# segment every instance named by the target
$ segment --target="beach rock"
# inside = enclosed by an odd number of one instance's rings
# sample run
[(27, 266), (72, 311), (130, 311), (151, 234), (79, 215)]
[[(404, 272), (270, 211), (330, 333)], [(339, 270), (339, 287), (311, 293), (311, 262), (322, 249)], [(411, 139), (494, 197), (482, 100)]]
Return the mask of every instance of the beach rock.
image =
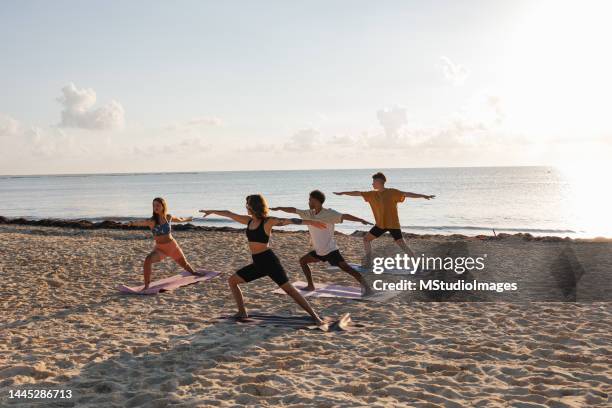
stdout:
[[(148, 230), (148, 227), (134, 226), (128, 226), (127, 223), (123, 223), (111, 220), (104, 220), (96, 223), (86, 220), (43, 219), (37, 220), (29, 220), (22, 217), (16, 218), (8, 218), (0, 215), (0, 224), (19, 225), (25, 225), (81, 229), (89, 230), (94, 229)], [(495, 236), (483, 235), (479, 235), (472, 237), (460, 234), (442, 235), (444, 234), (419, 234), (403, 232), (403, 237), (409, 239), (416, 239), (429, 240), (433, 239), (452, 240), (469, 240), (473, 241), (480, 240), (493, 240), (497, 241), (514, 237), (529, 241), (556, 242), (573, 242), (577, 240), (568, 237), (563, 238), (561, 237), (549, 236), (535, 237), (531, 234), (527, 233), (507, 234), (509, 233), (499, 233)], [(195, 231), (240, 232), (244, 232), (245, 228), (238, 228), (226, 226), (221, 227), (207, 226), (199, 226), (189, 223), (185, 224), (177, 224), (173, 225), (173, 229), (177, 231)], [(355, 237), (364, 237), (368, 232), (357, 230), (348, 235)], [(302, 234), (306, 231), (290, 231), (278, 230), (274, 233), (287, 234)], [(597, 238), (601, 242), (610, 242), (610, 238)], [(341, 236), (346, 234), (336, 231), (337, 235)]]
[(117, 229), (121, 229), (130, 228), (126, 225), (121, 223), (119, 223), (115, 221), (106, 220), (98, 223), (95, 223), (94, 226), (96, 229), (100, 228)]

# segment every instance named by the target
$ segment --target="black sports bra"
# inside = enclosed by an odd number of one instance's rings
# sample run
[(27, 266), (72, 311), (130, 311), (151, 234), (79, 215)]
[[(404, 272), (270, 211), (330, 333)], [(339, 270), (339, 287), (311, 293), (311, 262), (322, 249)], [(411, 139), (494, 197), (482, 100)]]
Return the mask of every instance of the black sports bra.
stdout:
[(264, 225), (267, 219), (265, 218), (260, 221), (260, 223), (258, 227), (254, 229), (249, 229), (249, 226), (252, 220), (249, 220), (246, 230), (246, 234), (249, 242), (268, 243), (270, 236), (265, 232)]

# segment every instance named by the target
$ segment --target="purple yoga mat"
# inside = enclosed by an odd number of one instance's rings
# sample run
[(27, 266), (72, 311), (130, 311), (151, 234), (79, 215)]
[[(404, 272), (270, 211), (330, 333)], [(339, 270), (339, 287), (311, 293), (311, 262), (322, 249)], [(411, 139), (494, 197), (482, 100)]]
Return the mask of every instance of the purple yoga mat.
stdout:
[[(361, 290), (359, 287), (345, 286), (328, 283), (315, 283), (315, 291), (306, 291), (302, 289), (307, 286), (307, 282), (298, 281), (293, 283), (294, 287), (299, 290), (304, 297), (333, 297), (357, 299), (361, 299)], [(274, 293), (283, 294), (286, 293), (281, 288), (274, 290)]]
[[(360, 287), (338, 285), (330, 283), (315, 283), (315, 291), (307, 291), (303, 290), (307, 285), (307, 283), (302, 281), (293, 282), (294, 287), (305, 297), (314, 298), (343, 298), (369, 301), (384, 302), (393, 298), (399, 294), (399, 291), (378, 291), (366, 296), (362, 296)], [(285, 294), (284, 290), (278, 288), (273, 292), (279, 294)]]
[(202, 270), (197, 270), (198, 273), (204, 273), (204, 276), (197, 276), (185, 271), (177, 275), (152, 282), (147, 290), (142, 290), (144, 285), (130, 287), (125, 285), (118, 285), (117, 288), (120, 292), (130, 294), (151, 295), (166, 291), (170, 291), (180, 287), (212, 279), (220, 274), (219, 272), (214, 272)]

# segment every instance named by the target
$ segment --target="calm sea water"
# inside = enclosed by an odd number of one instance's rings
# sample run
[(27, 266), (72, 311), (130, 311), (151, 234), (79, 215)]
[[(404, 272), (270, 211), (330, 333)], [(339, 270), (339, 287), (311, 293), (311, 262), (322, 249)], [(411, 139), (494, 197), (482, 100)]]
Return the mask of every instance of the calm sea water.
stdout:
[[(369, 190), (371, 182), (372, 169), (353, 170), (268, 171), (135, 174), (37, 176), (0, 176), (0, 215), (11, 217), (78, 219), (100, 220), (105, 219), (125, 220), (150, 216), (151, 202), (155, 196), (167, 198), (171, 213), (181, 216), (198, 215), (197, 209), (226, 209), (245, 213), (244, 197), (251, 193), (263, 193), (271, 206), (293, 206), (306, 209), (309, 190), (319, 188), (328, 195), (326, 206), (367, 219), (373, 219), (368, 205), (360, 197), (334, 196), (332, 191)], [(493, 228), (498, 232), (527, 232), (537, 235), (586, 236), (611, 236), (610, 231), (602, 220), (607, 218), (608, 209), (600, 214), (588, 207), (588, 201), (577, 201), (577, 187), (557, 169), (544, 167), (512, 167), (508, 168), (460, 168), (392, 169), (384, 170), (389, 181), (387, 186), (413, 192), (438, 195), (435, 200), (407, 199), (400, 207), (400, 218), (404, 232), (433, 233), (491, 234)], [(233, 221), (220, 218), (200, 219), (195, 224), (222, 226), (238, 226)], [(347, 222), (336, 227), (341, 231), (366, 230), (361, 224)]]

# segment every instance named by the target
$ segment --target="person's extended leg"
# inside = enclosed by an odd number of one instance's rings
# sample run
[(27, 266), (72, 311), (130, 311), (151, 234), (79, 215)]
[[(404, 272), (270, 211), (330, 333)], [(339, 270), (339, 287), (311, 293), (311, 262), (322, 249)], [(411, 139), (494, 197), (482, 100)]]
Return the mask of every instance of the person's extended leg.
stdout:
[(205, 274), (196, 272), (186, 259), (186, 258), (183, 254), (183, 256), (177, 259), (176, 262), (179, 265), (185, 270), (193, 275), (202, 276)]
[(403, 238), (399, 238), (401, 239), (396, 239), (395, 242), (402, 250), (412, 258), (416, 257), (415, 256), (414, 252), (410, 249), (406, 242)]
[(198, 275), (197, 274), (193, 268), (187, 261), (185, 257), (183, 257), (176, 261), (183, 269), (184, 269), (192, 274)]
[(228, 280), (228, 284), (238, 308), (238, 312), (235, 316), (238, 318), (247, 318), (248, 314), (244, 304), (244, 299), (241, 290), (238, 285), (246, 282), (245, 280), (236, 274), (233, 274)]
[(238, 308), (238, 312), (234, 317), (240, 318), (244, 318), (248, 317), (248, 314), (244, 304), (244, 299), (241, 291), (238, 285), (258, 279), (266, 275), (263, 271), (259, 270), (254, 263), (252, 263), (240, 269), (228, 279), (228, 283)]
[(171, 255), (175, 262), (185, 270), (190, 273), (196, 275), (201, 276), (201, 274), (196, 273), (192, 266), (188, 262), (182, 250), (178, 244), (174, 241), (174, 245), (171, 250), (172, 251)]
[(303, 290), (311, 291), (315, 290), (315, 287), (310, 268), (307, 264), (312, 263), (320, 262), (320, 260), (316, 258), (309, 253), (301, 257), (299, 261), (303, 272), (307, 280), (308, 286)]
[(148, 290), (151, 279), (152, 268), (152, 264), (159, 262), (163, 259), (164, 255), (158, 250), (153, 250), (145, 259), (143, 268), (144, 288)]
[(369, 232), (364, 236), (363, 240), (365, 253), (365, 262), (364, 266), (369, 266), (372, 260), (372, 250), (371, 241), (372, 241), (378, 237), (374, 235), (370, 232)]
[(359, 282), (363, 289), (365, 294), (367, 294), (371, 292), (364, 277), (357, 271), (350, 266), (346, 261), (340, 261), (337, 266), (342, 270), (350, 275), (356, 280)]
[(317, 314), (312, 308), (308, 302), (300, 293), (289, 281), (280, 286), (288, 295), (292, 297), (294, 301), (308, 313), (319, 325), (324, 323)]
[(257, 275), (266, 274), (281, 288), (301, 307), (316, 321), (318, 325), (323, 325), (324, 323), (306, 300), (296, 288), (290, 283), (286, 273), (280, 261), (273, 252), (270, 250), (256, 256), (259, 258), (254, 258), (254, 262), (256, 266)]

